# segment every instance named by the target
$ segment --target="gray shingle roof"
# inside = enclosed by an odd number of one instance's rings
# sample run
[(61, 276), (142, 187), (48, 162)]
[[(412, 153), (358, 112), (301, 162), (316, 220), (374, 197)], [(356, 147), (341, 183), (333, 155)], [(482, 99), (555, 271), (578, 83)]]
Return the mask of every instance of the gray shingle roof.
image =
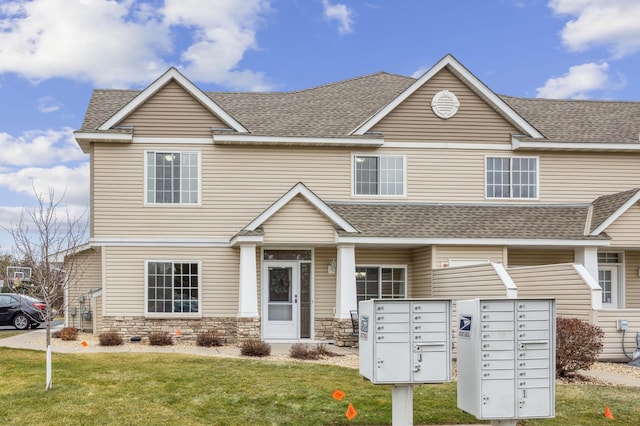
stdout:
[(591, 226), (591, 232), (599, 226), (635, 195), (640, 189), (640, 188), (635, 188), (635, 189), (599, 197), (592, 203), (593, 207)]
[(544, 239), (565, 240), (596, 240), (609, 239), (606, 235), (594, 237), (585, 235), (584, 231), (589, 209), (589, 205), (547, 205), (543, 206), (529, 205), (509, 206), (419, 204), (355, 203), (328, 203), (328, 205), (360, 231), (357, 237), (402, 238), (445, 238), (468, 239), (525, 239), (540, 240)]
[(527, 99), (504, 96), (500, 97), (545, 136), (548, 141), (555, 142), (598, 143), (640, 143), (640, 102), (596, 101), (582, 100)]
[[(417, 80), (413, 78), (381, 72), (295, 92), (249, 93), (206, 92), (209, 97), (244, 126), (254, 135), (316, 137), (346, 137), (358, 126), (389, 103)], [(640, 102), (625, 102), (569, 100), (531, 99), (500, 96), (503, 100), (551, 142), (604, 143), (640, 143)], [(81, 131), (94, 131), (136, 96), (141, 91), (129, 90), (95, 90), (90, 101)]]

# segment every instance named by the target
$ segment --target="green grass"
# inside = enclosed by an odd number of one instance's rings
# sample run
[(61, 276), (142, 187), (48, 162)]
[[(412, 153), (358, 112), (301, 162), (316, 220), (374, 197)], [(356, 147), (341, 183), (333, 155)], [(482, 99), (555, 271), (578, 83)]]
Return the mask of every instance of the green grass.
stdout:
[[(317, 425), (350, 424), (345, 415), (348, 404), (352, 403), (358, 412), (351, 424), (391, 424), (391, 387), (375, 386), (363, 380), (357, 370), (301, 362), (278, 362), (248, 359), (230, 359), (172, 354), (136, 354), (114, 353), (53, 355), (53, 389), (45, 392), (45, 355), (41, 352), (0, 348), (0, 416), (3, 424), (37, 425), (48, 424), (81, 425), (91, 424), (110, 425), (201, 425)], [(527, 420), (525, 425), (586, 425), (613, 424), (635, 424), (640, 417), (640, 392), (635, 388), (606, 387), (586, 385), (557, 386), (557, 419)], [(456, 383), (416, 386), (414, 396), (414, 424), (449, 424), (480, 423), (473, 417), (456, 408)], [(336, 388), (347, 393), (343, 401), (336, 401), (330, 396)], [(616, 419), (611, 421), (603, 417), (605, 405), (609, 405)]]
[(17, 331), (5, 331), (0, 334), (0, 339), (12, 337), (14, 336), (23, 334), (29, 332), (27, 331), (21, 331), (15, 330)]

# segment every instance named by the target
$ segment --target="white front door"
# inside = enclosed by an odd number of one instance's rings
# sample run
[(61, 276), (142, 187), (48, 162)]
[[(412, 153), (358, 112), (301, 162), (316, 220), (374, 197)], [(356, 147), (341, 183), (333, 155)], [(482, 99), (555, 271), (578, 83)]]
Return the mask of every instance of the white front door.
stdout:
[(262, 288), (263, 302), (263, 338), (268, 339), (299, 339), (299, 333), (299, 266), (298, 262), (276, 261), (265, 261), (263, 269), (263, 284)]
[(602, 289), (602, 307), (605, 309), (618, 309), (618, 268), (615, 266), (600, 266), (598, 274), (599, 276), (599, 284)]

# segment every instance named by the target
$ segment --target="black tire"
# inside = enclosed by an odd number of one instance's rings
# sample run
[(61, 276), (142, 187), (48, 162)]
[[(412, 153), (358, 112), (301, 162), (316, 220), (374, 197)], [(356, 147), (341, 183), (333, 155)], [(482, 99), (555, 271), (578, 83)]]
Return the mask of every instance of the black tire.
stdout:
[(13, 324), (16, 329), (19, 330), (27, 330), (30, 324), (30, 320), (28, 316), (23, 313), (19, 313), (13, 317)]

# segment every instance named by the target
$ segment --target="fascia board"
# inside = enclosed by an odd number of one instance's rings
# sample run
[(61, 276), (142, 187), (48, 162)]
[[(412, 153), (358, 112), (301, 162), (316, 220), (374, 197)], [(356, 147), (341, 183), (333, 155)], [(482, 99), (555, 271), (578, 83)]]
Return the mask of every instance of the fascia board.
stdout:
[(447, 66), (451, 67), (490, 102), (503, 114), (509, 118), (531, 137), (542, 138), (544, 137), (521, 116), (468, 70), (450, 54), (449, 53), (420, 77), (407, 89), (386, 106), (364, 122), (355, 129), (351, 134), (358, 135), (363, 135), (379, 122), (383, 118), (393, 110), (440, 71)]
[(640, 151), (640, 143), (636, 144), (616, 143), (604, 143), (582, 142), (543, 142), (521, 141), (516, 138), (518, 137), (512, 137), (512, 149), (515, 150), (521, 149), (532, 150), (541, 150), (580, 151), (612, 151), (616, 152), (625, 151), (631, 152)]
[(590, 235), (595, 236), (599, 235), (603, 232), (614, 222), (623, 214), (630, 208), (640, 200), (640, 191), (639, 191), (628, 200), (593, 231)]
[(132, 142), (134, 136), (130, 133), (111, 133), (89, 132), (81, 132), (77, 131), (79, 132), (74, 132), (74, 138), (79, 142), (91, 142), (95, 141), (102, 142), (116, 142), (127, 143)]
[(245, 144), (270, 145), (292, 145), (325, 146), (362, 146), (379, 147), (384, 145), (384, 139), (380, 138), (368, 138), (364, 139), (352, 138), (305, 137), (296, 137), (260, 136), (246, 135), (214, 135), (213, 140), (215, 144), (225, 144), (232, 145), (236, 144), (240, 145)]
[(480, 238), (472, 239), (460, 238), (462, 239), (450, 238), (396, 238), (374, 237), (342, 236), (336, 236), (336, 243), (340, 244), (344, 243), (360, 245), (465, 245), (476, 246), (499, 245), (522, 246), (536, 246), (540, 247), (551, 246), (594, 247), (603, 247), (610, 246), (610, 240), (554, 240), (532, 239), (505, 239), (497, 238), (493, 239), (489, 238), (485, 239)]
[(246, 230), (253, 231), (263, 224), (297, 195), (302, 195), (324, 215), (347, 232), (357, 232), (357, 230), (339, 215), (301, 182), (297, 184), (244, 228)]
[(108, 130), (115, 126), (150, 98), (170, 81), (174, 80), (206, 107), (234, 130), (238, 132), (246, 133), (248, 131), (241, 124), (225, 111), (212, 100), (201, 90), (191, 82), (175, 68), (172, 67), (140, 93), (97, 129), (102, 130)]
[(222, 239), (201, 239), (179, 238), (116, 238), (91, 238), (90, 243), (94, 246), (128, 246), (151, 247), (170, 247), (174, 246), (187, 247), (229, 247), (229, 241)]

